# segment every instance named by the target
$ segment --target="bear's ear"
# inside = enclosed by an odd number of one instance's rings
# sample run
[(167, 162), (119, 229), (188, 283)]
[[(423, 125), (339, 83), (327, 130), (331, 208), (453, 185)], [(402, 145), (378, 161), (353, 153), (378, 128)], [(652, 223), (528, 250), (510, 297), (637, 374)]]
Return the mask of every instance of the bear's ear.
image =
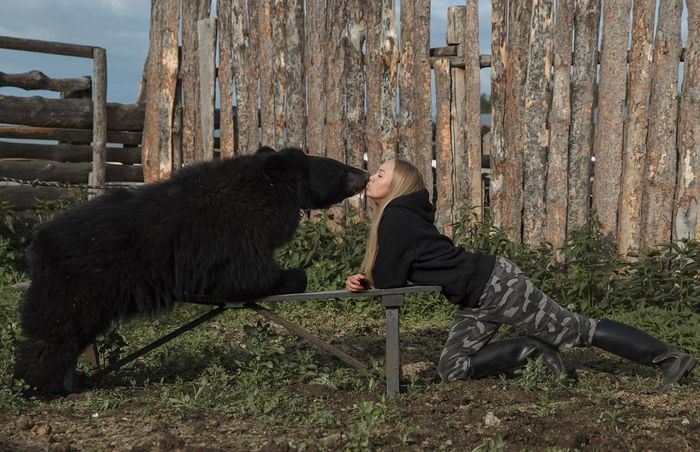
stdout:
[(275, 153), (276, 151), (272, 147), (266, 146), (261, 146), (256, 152), (256, 154), (266, 154)]
[(273, 180), (284, 182), (295, 182), (301, 179), (308, 171), (308, 160), (306, 154), (298, 148), (287, 148), (269, 155), (266, 159), (263, 165), (263, 171), (266, 176)]

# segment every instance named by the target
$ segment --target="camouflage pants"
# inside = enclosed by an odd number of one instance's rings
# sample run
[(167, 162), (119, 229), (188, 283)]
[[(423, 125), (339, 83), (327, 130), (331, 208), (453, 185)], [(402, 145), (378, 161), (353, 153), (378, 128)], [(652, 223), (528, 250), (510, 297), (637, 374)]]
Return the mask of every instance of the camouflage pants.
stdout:
[(491, 275), (480, 299), (480, 306), (474, 308), (464, 307), (457, 310), (440, 358), (438, 371), (443, 381), (468, 379), (470, 369), (470, 356), (478, 351), (489, 342), (500, 326), (505, 323), (524, 331), (526, 335), (536, 337), (545, 342), (558, 347), (590, 346), (597, 321), (564, 309), (533, 285), (516, 265), (507, 259), (498, 257)]

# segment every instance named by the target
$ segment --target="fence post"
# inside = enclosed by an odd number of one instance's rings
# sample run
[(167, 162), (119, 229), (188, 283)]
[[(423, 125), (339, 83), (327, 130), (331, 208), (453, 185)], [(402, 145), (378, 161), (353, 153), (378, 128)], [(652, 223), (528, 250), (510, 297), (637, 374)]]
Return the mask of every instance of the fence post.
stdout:
[(93, 112), (93, 145), (92, 171), (90, 175), (89, 185), (101, 186), (105, 184), (106, 156), (107, 124), (106, 109), (107, 75), (107, 62), (105, 49), (101, 48), (93, 48), (93, 67), (92, 90)]

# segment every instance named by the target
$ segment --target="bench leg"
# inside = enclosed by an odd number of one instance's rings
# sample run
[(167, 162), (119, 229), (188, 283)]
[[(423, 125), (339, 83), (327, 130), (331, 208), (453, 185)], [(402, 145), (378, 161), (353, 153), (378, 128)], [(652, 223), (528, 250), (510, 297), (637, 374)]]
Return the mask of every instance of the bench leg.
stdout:
[(400, 390), (401, 369), (400, 364), (399, 337), (399, 307), (386, 307), (386, 348), (385, 363), (386, 387), (387, 397), (391, 400)]

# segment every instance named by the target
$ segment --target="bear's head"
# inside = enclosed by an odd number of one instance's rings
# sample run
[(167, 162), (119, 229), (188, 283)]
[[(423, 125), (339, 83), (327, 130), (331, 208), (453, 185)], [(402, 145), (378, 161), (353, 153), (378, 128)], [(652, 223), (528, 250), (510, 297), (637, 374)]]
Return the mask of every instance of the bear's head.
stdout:
[(265, 159), (263, 166), (264, 175), (272, 181), (288, 185), (293, 189), (299, 191), (302, 209), (317, 209), (326, 208), (338, 202), (363, 190), (370, 176), (366, 171), (346, 165), (334, 159), (308, 155), (298, 148), (285, 148), (276, 153), (272, 148), (263, 147), (258, 150), (258, 154), (263, 154)]

